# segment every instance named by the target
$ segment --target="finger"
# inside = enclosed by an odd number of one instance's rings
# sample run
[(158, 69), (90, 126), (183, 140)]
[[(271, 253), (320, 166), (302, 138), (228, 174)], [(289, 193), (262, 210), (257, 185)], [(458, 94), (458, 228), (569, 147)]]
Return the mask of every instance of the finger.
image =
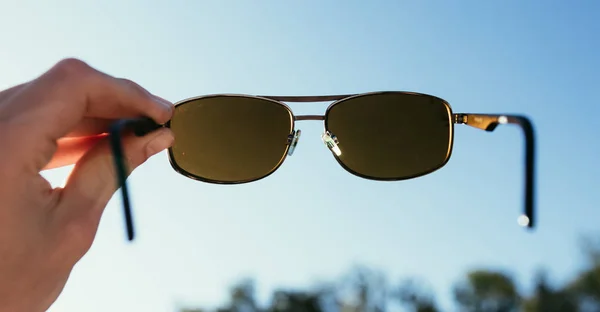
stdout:
[(26, 84), (20, 84), (4, 90), (0, 92), (0, 113), (3, 113), (9, 105), (10, 102), (8, 100), (14, 96), (22, 90), (23, 90)]
[[(117, 179), (108, 138), (105, 138), (77, 162), (63, 190), (59, 209), (68, 214), (79, 215), (83, 214), (92, 217), (94, 227), (98, 221), (104, 208), (117, 189)], [(153, 155), (169, 147), (173, 141), (173, 136), (171, 130), (167, 128), (162, 128), (142, 137), (127, 135), (123, 137), (123, 144), (125, 164), (129, 173), (140, 165)]]
[(97, 135), (95, 136), (91, 136), (79, 138), (66, 138), (58, 140), (57, 144), (57, 148), (51, 160), (43, 169), (44, 170), (52, 169), (75, 164), (90, 150), (108, 135)]
[(92, 136), (109, 133), (110, 125), (116, 121), (111, 119), (96, 118), (84, 117), (81, 122), (68, 132), (64, 137), (69, 138), (76, 138)]
[(18, 92), (18, 91), (22, 89), (22, 87), (26, 84), (20, 84), (4, 90), (2, 91), (0, 91), (0, 102), (1, 102), (6, 99)]
[(19, 124), (28, 127), (27, 133), (31, 133), (31, 138), (40, 137), (56, 140), (68, 134), (85, 117), (112, 119), (146, 116), (162, 124), (169, 120), (172, 114), (172, 104), (155, 96), (132, 81), (112, 77), (93, 68), (81, 61), (73, 59), (68, 59), (60, 62), (51, 69), (35, 80), (24, 87), (26, 92), (19, 92), (13, 100), (20, 105), (12, 105), (16, 113), (20, 113)]
[(88, 117), (84, 117), (77, 125), (66, 134), (62, 138), (78, 138), (108, 134), (110, 131), (110, 127), (115, 121), (114, 119), (94, 118)]

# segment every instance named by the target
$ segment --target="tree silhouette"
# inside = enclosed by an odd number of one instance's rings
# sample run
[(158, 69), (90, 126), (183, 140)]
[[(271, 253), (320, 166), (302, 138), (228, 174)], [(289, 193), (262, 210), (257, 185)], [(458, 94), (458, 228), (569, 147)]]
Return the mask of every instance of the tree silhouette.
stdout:
[(269, 312), (319, 312), (323, 311), (321, 301), (322, 294), (313, 292), (289, 291), (285, 291), (279, 290), (274, 293), (271, 305), (267, 310)]
[(337, 293), (338, 301), (341, 306), (341, 311), (348, 312), (381, 312), (386, 311), (387, 297), (387, 288), (385, 276), (380, 273), (365, 267), (356, 267), (347, 275), (343, 278), (337, 287)]
[(469, 312), (508, 312), (517, 311), (520, 301), (520, 296), (511, 277), (502, 272), (475, 270), (468, 273), (465, 281), (455, 287), (454, 292), (455, 299), (462, 311)]
[(547, 273), (544, 271), (540, 271), (536, 274), (535, 283), (535, 291), (532, 297), (527, 299), (524, 305), (524, 312), (575, 312), (579, 311), (575, 296), (571, 291), (564, 289), (556, 289), (548, 284)]
[[(242, 280), (231, 288), (229, 301), (216, 309), (183, 309), (179, 312), (387, 312), (392, 304), (403, 306), (407, 311), (418, 312), (439, 312), (443, 311), (437, 306), (435, 295), (424, 283), (415, 278), (404, 280), (397, 284), (388, 284), (386, 276), (380, 272), (366, 267), (355, 267), (339, 280), (308, 289), (278, 289), (274, 291), (268, 303), (260, 307), (255, 297), (255, 282), (250, 279)], [(454, 300), (458, 311), (465, 312), (600, 312), (600, 240), (587, 240), (584, 247), (587, 263), (570, 281), (560, 286), (551, 285), (545, 271), (539, 270), (534, 276), (532, 294), (524, 295), (517, 288), (511, 275), (501, 270), (485, 270), (479, 269), (466, 272), (464, 278), (457, 283), (453, 289)]]
[(583, 250), (586, 260), (586, 264), (573, 280), (565, 286), (564, 292), (568, 292), (570, 295), (570, 299), (576, 303), (580, 311), (600, 311), (600, 239), (594, 239), (588, 238), (583, 241)]
[(436, 305), (434, 296), (431, 291), (425, 289), (425, 287), (415, 279), (408, 279), (400, 284), (393, 295), (399, 302), (413, 312), (438, 312), (439, 310)]

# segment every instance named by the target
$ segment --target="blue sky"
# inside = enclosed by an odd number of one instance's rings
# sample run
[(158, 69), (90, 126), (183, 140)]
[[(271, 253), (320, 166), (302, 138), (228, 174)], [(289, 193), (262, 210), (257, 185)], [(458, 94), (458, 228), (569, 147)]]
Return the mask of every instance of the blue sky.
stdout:
[[(354, 93), (383, 90), (401, 90), (428, 93), (446, 99), (456, 112), (526, 114), (534, 120), (538, 137), (538, 228), (531, 234), (516, 225), (522, 202), (523, 138), (518, 128), (507, 126), (490, 133), (458, 125), (453, 156), (445, 168), (419, 179), (391, 183), (362, 180), (343, 171), (320, 141), (323, 124), (310, 121), (297, 124), (304, 133), (294, 155), (273, 175), (256, 183), (236, 186), (209, 185), (187, 179), (171, 170), (165, 152), (152, 158), (135, 172), (130, 180), (139, 237), (133, 245), (125, 242), (119, 195), (114, 197), (106, 210), (94, 247), (75, 269), (64, 293), (50, 311), (171, 311), (179, 303), (217, 304), (227, 296), (227, 287), (244, 275), (258, 278), (261, 297), (273, 287), (310, 285), (314, 280), (334, 278), (356, 263), (371, 265), (388, 273), (393, 281), (405, 276), (420, 276), (430, 281), (447, 304), (449, 287), (470, 267), (509, 268), (526, 287), (534, 269), (543, 264), (557, 282), (569, 277), (581, 262), (577, 241), (582, 234), (597, 233), (599, 216), (598, 201), (600, 180), (598, 126), (600, 107), (596, 93), (600, 83), (599, 3), (592, 1), (460, 1), (181, 1), (101, 1), (10, 2), (0, 1), (0, 89), (34, 78), (63, 57), (75, 56), (110, 74), (133, 79), (151, 91), (173, 101), (199, 95), (222, 92), (279, 95), (312, 95)], [(322, 114), (328, 104), (291, 104), (295, 113)], [(44, 173), (55, 186), (63, 183), (70, 167)]]

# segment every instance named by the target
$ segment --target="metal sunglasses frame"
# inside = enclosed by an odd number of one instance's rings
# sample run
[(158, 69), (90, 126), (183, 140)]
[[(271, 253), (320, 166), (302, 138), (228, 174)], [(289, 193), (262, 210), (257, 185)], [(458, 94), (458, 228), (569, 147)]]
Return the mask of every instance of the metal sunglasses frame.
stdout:
[[(342, 163), (335, 153), (331, 152), (337, 161), (345, 170), (354, 175), (366, 179), (382, 181), (397, 181), (411, 179), (426, 175), (438, 170), (447, 164), (452, 154), (454, 138), (454, 125), (462, 124), (490, 132), (495, 130), (500, 124), (511, 124), (519, 126), (523, 132), (525, 140), (524, 197), (523, 215), (519, 217), (519, 224), (530, 229), (534, 229), (535, 185), (535, 137), (533, 125), (530, 119), (523, 115), (499, 114), (454, 113), (449, 103), (442, 99), (431, 95), (421, 93), (400, 91), (380, 91), (367, 93), (336, 95), (312, 96), (270, 96), (235, 94), (214, 94), (188, 98), (175, 103), (175, 107), (201, 99), (212, 97), (239, 97), (259, 99), (272, 102), (281, 105), (287, 109), (290, 115), (292, 131), (288, 137), (288, 143), (284, 154), (279, 162), (271, 171), (260, 177), (250, 180), (227, 182), (206, 179), (192, 174), (183, 169), (174, 162), (172, 148), (168, 148), (169, 162), (175, 171), (189, 178), (203, 182), (221, 184), (236, 184), (253, 182), (268, 177), (280, 167), (295, 146), (300, 131), (295, 129), (295, 122), (309, 120), (324, 121), (325, 130), (327, 134), (327, 118), (331, 108), (353, 98), (389, 93), (428, 97), (436, 99), (447, 107), (450, 126), (449, 149), (444, 162), (432, 170), (412, 176), (393, 178), (380, 178), (363, 175), (352, 170)], [(133, 131), (137, 136), (142, 136), (162, 127), (170, 127), (170, 121), (161, 125), (146, 117), (123, 119), (112, 124), (110, 130), (110, 138), (118, 184), (121, 188), (124, 215), (126, 224), (127, 237), (130, 242), (134, 239), (134, 226), (126, 180), (127, 176), (121, 143), (121, 133), (125, 130)], [(298, 103), (332, 102), (327, 108), (324, 115), (295, 115), (292, 110), (285, 102)]]

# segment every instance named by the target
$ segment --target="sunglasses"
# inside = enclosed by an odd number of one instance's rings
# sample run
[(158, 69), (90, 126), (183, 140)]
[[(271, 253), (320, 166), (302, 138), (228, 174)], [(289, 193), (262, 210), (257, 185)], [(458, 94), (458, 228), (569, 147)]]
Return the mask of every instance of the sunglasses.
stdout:
[[(120, 120), (111, 125), (110, 136), (118, 181), (121, 191), (128, 240), (134, 240), (134, 227), (126, 181), (126, 171), (121, 142), (121, 132), (131, 131), (140, 137), (161, 127), (170, 127), (175, 137), (174, 143), (168, 150), (168, 159), (173, 169), (186, 177), (207, 183), (238, 184), (260, 180), (274, 173), (293, 152), (300, 138), (301, 130), (296, 129), (296, 122), (308, 120), (324, 121), (322, 141), (343, 169), (360, 178), (382, 181), (398, 181), (416, 178), (433, 172), (443, 167), (450, 159), (453, 147), (455, 124), (463, 124), (491, 132), (500, 124), (512, 124), (520, 126), (525, 135), (525, 170), (524, 211), (518, 220), (519, 225), (534, 228), (534, 131), (531, 121), (525, 116), (454, 113), (448, 102), (435, 96), (411, 92), (373, 92), (362, 94), (323, 96), (262, 96), (223, 94), (194, 97), (176, 103), (173, 116), (166, 124), (160, 125), (148, 118), (126, 119)], [(295, 115), (284, 102), (331, 102), (324, 115)]]

